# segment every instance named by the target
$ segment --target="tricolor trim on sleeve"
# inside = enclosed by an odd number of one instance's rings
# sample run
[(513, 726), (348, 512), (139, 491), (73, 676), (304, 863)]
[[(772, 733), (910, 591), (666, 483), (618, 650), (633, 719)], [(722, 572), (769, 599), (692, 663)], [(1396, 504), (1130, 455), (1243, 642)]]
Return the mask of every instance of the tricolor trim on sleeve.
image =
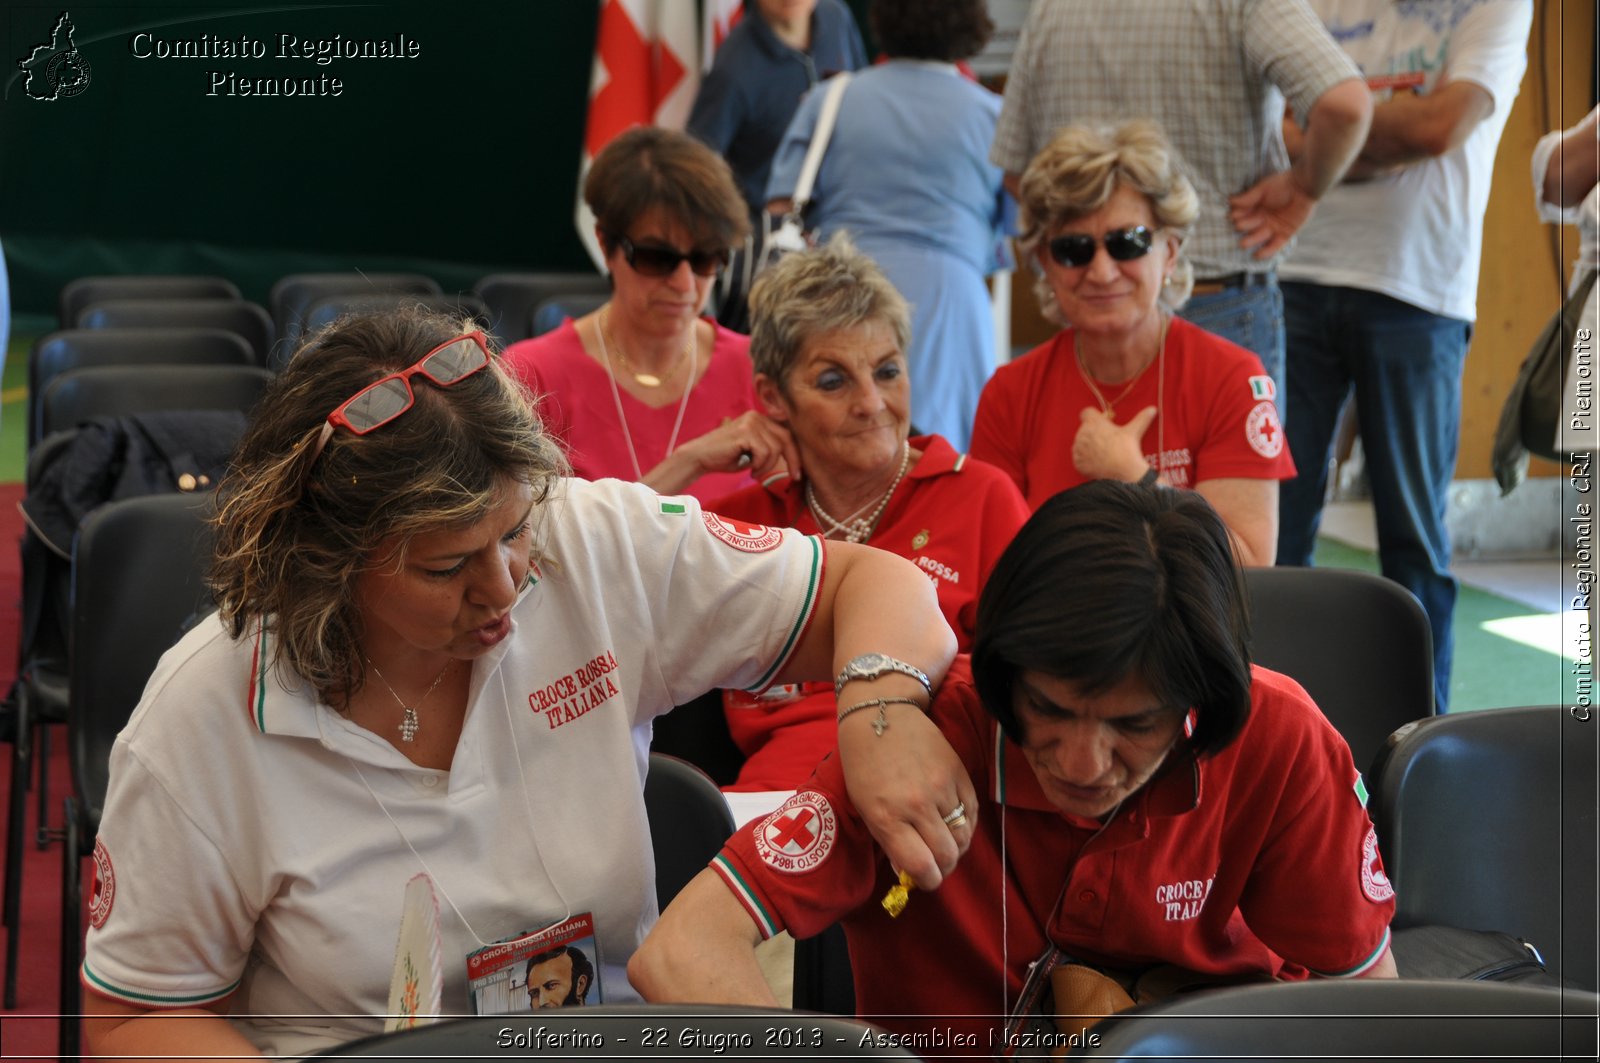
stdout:
[(721, 876), (725, 884), (755, 922), (763, 940), (770, 939), (782, 929), (781, 925), (763, 906), (752, 888), (725, 855), (719, 853), (709, 865)]
[(143, 993), (114, 985), (92, 971), (86, 959), (80, 969), (82, 983), (89, 989), (103, 996), (128, 1003), (159, 1008), (181, 1008), (205, 1004), (224, 999), (237, 990), (242, 979), (238, 979), (222, 989), (203, 993), (163, 995)]
[(805, 536), (804, 540), (811, 550), (810, 567), (804, 601), (777, 658), (765, 673), (753, 684), (745, 688), (748, 692), (757, 693), (770, 687), (798, 644), (814, 615), (825, 568), (825, 558), (820, 539), (815, 536)]
[(252, 651), (249, 681), (246, 693), (246, 707), (254, 725), (262, 734), (266, 733), (264, 714), (265, 696), (265, 640), (264, 621), (258, 621), (258, 628)]
[(1353, 978), (1361, 975), (1372, 968), (1383, 956), (1389, 950), (1391, 943), (1391, 933), (1390, 928), (1386, 926), (1381, 940), (1377, 948), (1364, 960), (1354, 967), (1344, 971), (1331, 973), (1312, 970), (1312, 974), (1324, 978)]

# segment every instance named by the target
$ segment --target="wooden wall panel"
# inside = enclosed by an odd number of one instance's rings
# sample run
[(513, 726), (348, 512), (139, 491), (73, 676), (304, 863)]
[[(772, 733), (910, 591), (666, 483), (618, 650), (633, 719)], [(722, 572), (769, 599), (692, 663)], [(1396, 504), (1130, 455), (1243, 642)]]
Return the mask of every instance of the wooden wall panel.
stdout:
[[(1536, 141), (1548, 130), (1574, 125), (1592, 106), (1596, 12), (1593, 0), (1535, 0), (1535, 21), (1529, 44), (1529, 66), (1501, 140), (1485, 222), (1478, 302), (1478, 321), (1463, 380), (1462, 434), (1457, 479), (1491, 477), (1490, 454), (1501, 407), (1531, 342), (1560, 303), (1578, 245), (1575, 228), (1542, 224), (1535, 213), (1529, 160)], [(1556, 475), (1559, 467), (1536, 459), (1532, 475)]]

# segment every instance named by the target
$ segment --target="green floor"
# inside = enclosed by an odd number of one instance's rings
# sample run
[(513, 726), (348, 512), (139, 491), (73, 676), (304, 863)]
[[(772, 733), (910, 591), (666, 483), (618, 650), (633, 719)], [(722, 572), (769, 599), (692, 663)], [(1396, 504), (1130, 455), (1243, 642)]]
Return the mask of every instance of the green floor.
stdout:
[[(1455, 655), (1451, 686), (1451, 707), (1456, 711), (1523, 705), (1558, 703), (1562, 700), (1562, 680), (1569, 668), (1560, 654), (1542, 651), (1488, 631), (1483, 625), (1499, 619), (1529, 615), (1532, 611), (1528, 606), (1463, 584), (1460, 589), (1455, 616)], [(1319, 539), (1314, 561), (1320, 565), (1378, 573), (1376, 554), (1325, 538)]]
[[(1458, 711), (1516, 705), (1556, 703), (1562, 700), (1562, 679), (1569, 669), (1561, 655), (1542, 651), (1485, 630), (1484, 623), (1530, 614), (1527, 606), (1463, 585), (1457, 605), (1455, 666), (1452, 681), (1452, 707)], [(0, 482), (20, 482), (23, 478), (27, 352), (36, 334), (48, 323), (24, 318), (13, 323), (13, 336), (7, 354), (3, 379), (3, 408), (0, 412)], [(1316, 554), (1317, 564), (1375, 572), (1378, 566), (1374, 553), (1322, 538)]]

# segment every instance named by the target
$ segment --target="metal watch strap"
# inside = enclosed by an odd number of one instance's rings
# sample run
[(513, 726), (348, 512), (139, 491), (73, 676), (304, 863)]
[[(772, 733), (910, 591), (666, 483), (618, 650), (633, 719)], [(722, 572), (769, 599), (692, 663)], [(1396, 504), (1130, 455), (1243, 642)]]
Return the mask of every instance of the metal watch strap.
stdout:
[(883, 654), (871, 653), (859, 656), (848, 662), (835, 681), (836, 697), (840, 695), (846, 683), (855, 680), (872, 680), (890, 672), (895, 672), (909, 676), (918, 681), (931, 698), (931, 682), (924, 672), (912, 665)]

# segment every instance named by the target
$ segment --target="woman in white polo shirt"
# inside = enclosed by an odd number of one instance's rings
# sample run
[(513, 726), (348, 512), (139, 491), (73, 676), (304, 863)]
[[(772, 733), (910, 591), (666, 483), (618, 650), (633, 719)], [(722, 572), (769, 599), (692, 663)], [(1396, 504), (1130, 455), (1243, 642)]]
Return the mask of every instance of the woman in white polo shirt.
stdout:
[(840, 723), (853, 777), (885, 807), (884, 842), (930, 886), (959, 854), (939, 811), (974, 798), (968, 779), (921, 710), (954, 651), (927, 578), (899, 557), (703, 514), (693, 499), (660, 497), (638, 484), (572, 481), (524, 397), (477, 334), (445, 318), (408, 312), (349, 319), (312, 338), (265, 396), (220, 493), (213, 585), (220, 610), (168, 651), (113, 751), (111, 783), (95, 853), (97, 884), (84, 966), (88, 1039), (94, 1055), (304, 1053), (378, 1031), (387, 1005), (407, 882), (426, 873), (440, 913), (444, 1013), (468, 1012), (467, 954), (589, 915), (599, 956), (589, 1002), (634, 1000), (625, 963), (657, 915), (642, 789), (652, 717), (706, 690), (839, 675), (848, 699), (889, 699)]

